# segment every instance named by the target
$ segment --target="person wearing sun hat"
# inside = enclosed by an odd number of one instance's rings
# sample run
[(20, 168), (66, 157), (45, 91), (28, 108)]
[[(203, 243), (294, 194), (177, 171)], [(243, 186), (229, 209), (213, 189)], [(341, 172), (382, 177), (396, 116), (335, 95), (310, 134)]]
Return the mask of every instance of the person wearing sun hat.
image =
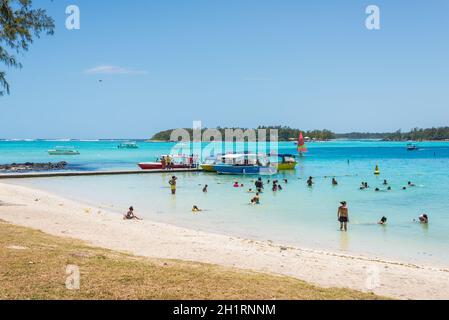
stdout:
[(349, 221), (347, 204), (346, 201), (344, 201), (340, 202), (341, 206), (338, 209), (338, 214), (337, 212), (338, 220), (340, 223), (340, 230), (343, 231), (347, 231), (347, 224)]

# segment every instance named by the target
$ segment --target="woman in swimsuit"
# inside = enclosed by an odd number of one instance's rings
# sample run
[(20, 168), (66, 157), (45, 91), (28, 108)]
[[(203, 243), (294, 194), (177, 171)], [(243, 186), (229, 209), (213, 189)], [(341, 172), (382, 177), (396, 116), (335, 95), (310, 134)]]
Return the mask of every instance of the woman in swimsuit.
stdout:
[(347, 231), (347, 224), (349, 220), (348, 217), (348, 210), (346, 201), (344, 201), (340, 203), (341, 205), (338, 209), (338, 214), (337, 212), (338, 220), (340, 223), (340, 230), (343, 231)]

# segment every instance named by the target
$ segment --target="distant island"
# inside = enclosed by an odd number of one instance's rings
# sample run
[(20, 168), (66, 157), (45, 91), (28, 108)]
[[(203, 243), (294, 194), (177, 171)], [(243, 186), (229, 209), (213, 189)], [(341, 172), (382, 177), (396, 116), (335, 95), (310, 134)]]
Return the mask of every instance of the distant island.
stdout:
[[(303, 132), (304, 137), (308, 140), (315, 141), (327, 141), (337, 139), (354, 139), (358, 140), (367, 139), (373, 139), (387, 141), (449, 141), (449, 127), (443, 127), (423, 129), (415, 128), (408, 132), (403, 132), (400, 130), (390, 133), (373, 133), (365, 132), (335, 133), (327, 129), (317, 130), (305, 130), (297, 129), (286, 126), (260, 126), (254, 129), (277, 129), (278, 133), (279, 141), (297, 141), (300, 132)], [(149, 141), (170, 141), (170, 135), (174, 129), (157, 132)], [(216, 129), (220, 131), (224, 138), (225, 129), (237, 129), (246, 130), (249, 128), (225, 128), (217, 127)], [(193, 130), (190, 128), (186, 128), (184, 129), (190, 133), (191, 138)]]

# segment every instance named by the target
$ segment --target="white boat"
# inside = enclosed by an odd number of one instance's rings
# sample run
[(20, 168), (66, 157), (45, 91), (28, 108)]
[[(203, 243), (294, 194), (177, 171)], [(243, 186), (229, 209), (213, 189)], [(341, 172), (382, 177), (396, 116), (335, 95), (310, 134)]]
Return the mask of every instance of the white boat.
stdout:
[(78, 150), (77, 150), (73, 147), (55, 147), (54, 149), (48, 150), (48, 154), (51, 155), (78, 155), (80, 154)]
[(137, 149), (139, 148), (136, 142), (124, 142), (122, 143), (117, 146), (119, 150), (120, 149)]

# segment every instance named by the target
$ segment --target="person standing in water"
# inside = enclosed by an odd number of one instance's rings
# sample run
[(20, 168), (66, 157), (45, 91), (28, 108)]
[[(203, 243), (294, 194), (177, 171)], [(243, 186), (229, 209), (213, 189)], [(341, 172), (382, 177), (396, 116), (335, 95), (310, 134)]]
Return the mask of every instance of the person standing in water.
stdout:
[(172, 195), (175, 195), (176, 194), (176, 190), (177, 178), (176, 176), (173, 176), (169, 182), (169, 183), (171, 190)]
[(313, 181), (313, 177), (310, 176), (307, 181), (307, 183), (308, 187), (312, 187), (314, 182)]
[(257, 192), (261, 193), (262, 192), (264, 188), (264, 184), (263, 183), (262, 178), (259, 178), (255, 183), (255, 185)]
[(338, 184), (338, 183), (335, 177), (333, 178), (332, 179), (332, 184), (333, 186), (337, 186)]
[(207, 193), (208, 191), (208, 185), (206, 184), (203, 189), (203, 191), (202, 189), (203, 193)]
[(337, 212), (338, 220), (340, 223), (340, 230), (343, 231), (347, 231), (347, 224), (349, 220), (348, 217), (348, 210), (346, 201), (342, 201), (340, 204), (342, 205), (338, 208), (338, 214)]

